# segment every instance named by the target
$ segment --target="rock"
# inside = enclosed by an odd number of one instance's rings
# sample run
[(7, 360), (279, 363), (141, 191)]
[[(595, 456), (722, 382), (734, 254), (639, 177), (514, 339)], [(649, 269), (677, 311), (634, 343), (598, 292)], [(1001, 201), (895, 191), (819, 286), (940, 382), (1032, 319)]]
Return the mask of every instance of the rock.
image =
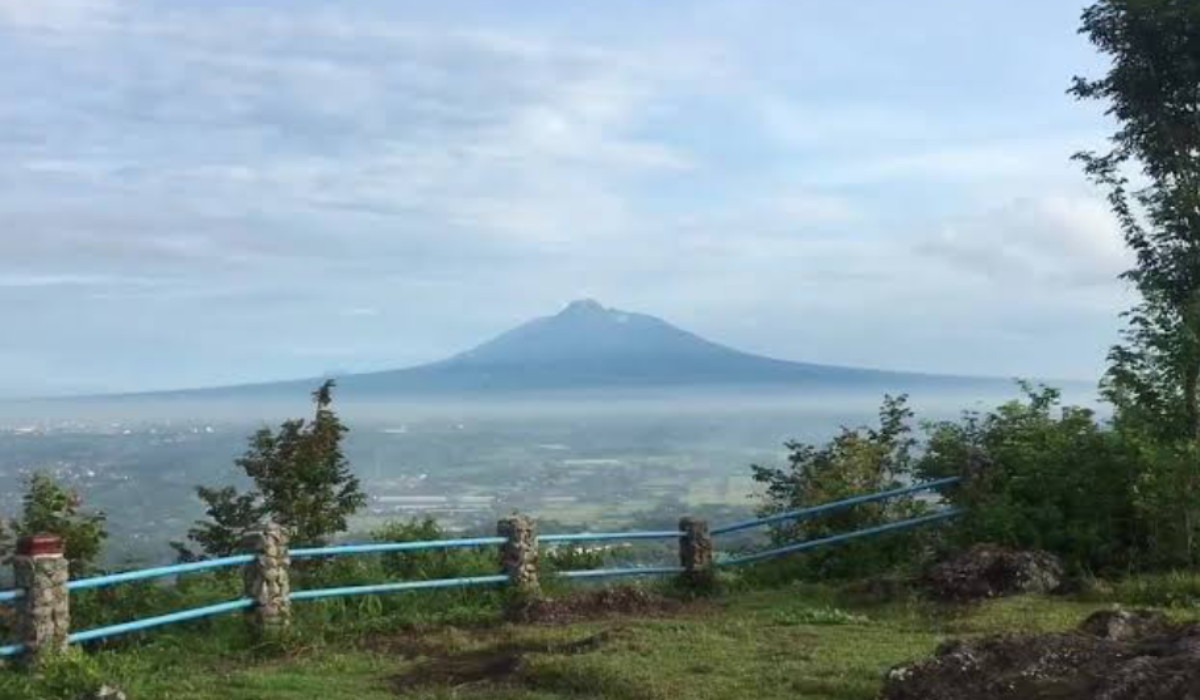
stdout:
[(509, 609), (509, 619), (524, 623), (549, 623), (554, 624), (627, 615), (646, 617), (678, 611), (683, 606), (680, 601), (637, 587), (629, 586), (618, 586), (609, 588), (575, 591), (558, 598), (540, 598), (528, 600), (522, 606)]
[(930, 568), (921, 579), (922, 587), (937, 600), (968, 601), (1024, 593), (1050, 593), (1062, 586), (1064, 568), (1060, 560), (1047, 552), (1032, 550), (1026, 551), (991, 545), (981, 544)]
[[(943, 644), (932, 659), (893, 668), (886, 674), (880, 700), (1021, 700), (1041, 698), (1059, 700), (1200, 700), (1200, 625), (1173, 625), (1152, 615), (1106, 613), (1090, 617), (1083, 625), (1089, 633), (1029, 635), (1003, 635)], [(1142, 631), (1157, 630), (1143, 637), (1138, 634), (1139, 625)], [(1093, 631), (1122, 638), (1118, 639), (1094, 635)]]
[(127, 700), (126, 694), (118, 687), (105, 684), (95, 691), (81, 696), (79, 700)]
[(1160, 612), (1145, 610), (1125, 610), (1119, 609), (1098, 611), (1087, 618), (1079, 627), (1079, 632), (1103, 639), (1115, 641), (1126, 641), (1164, 634), (1172, 627), (1167, 617)]
[(874, 600), (889, 601), (906, 598), (914, 589), (914, 583), (911, 578), (898, 575), (882, 575), (846, 584), (846, 592), (852, 595)]

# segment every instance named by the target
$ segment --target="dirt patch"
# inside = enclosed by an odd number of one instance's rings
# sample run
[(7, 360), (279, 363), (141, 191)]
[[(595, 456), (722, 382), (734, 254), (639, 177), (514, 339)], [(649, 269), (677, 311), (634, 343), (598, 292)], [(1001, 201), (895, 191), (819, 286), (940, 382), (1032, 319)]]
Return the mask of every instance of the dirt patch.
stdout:
[(681, 601), (642, 589), (631, 587), (615, 587), (593, 590), (579, 591), (555, 598), (546, 598), (532, 601), (510, 612), (510, 617), (514, 622), (541, 624), (558, 624), (623, 616), (648, 617), (680, 613), (685, 607)]
[(573, 655), (595, 650), (625, 635), (625, 629), (612, 629), (579, 639), (563, 642), (510, 641), (480, 649), (431, 659), (394, 678), (393, 686), (399, 693), (421, 687), (434, 686), (459, 688), (476, 684), (509, 685), (521, 682), (527, 654)]
[(1092, 617), (1076, 633), (1033, 635), (1005, 635), (950, 642), (939, 648), (932, 659), (892, 669), (886, 676), (882, 700), (1183, 700), (1200, 698), (1200, 625), (1172, 625), (1149, 613), (1131, 613), (1127, 615)]

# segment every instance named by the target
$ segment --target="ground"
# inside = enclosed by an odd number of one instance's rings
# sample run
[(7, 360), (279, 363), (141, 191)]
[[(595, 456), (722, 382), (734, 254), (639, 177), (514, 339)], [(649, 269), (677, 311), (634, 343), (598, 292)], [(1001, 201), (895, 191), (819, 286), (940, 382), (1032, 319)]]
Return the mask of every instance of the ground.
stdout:
[(914, 601), (882, 603), (851, 602), (829, 589), (795, 586), (773, 590), (743, 591), (661, 612), (555, 624), (507, 624), (437, 625), (422, 629), (380, 630), (349, 641), (293, 650), (284, 657), (233, 655), (178, 637), (151, 651), (124, 649), (91, 654), (94, 670), (117, 679), (134, 698), (283, 700), (287, 699), (356, 700), (461, 698), (465, 699), (548, 700), (556, 698), (675, 699), (793, 698), (844, 700), (875, 698), (883, 673), (893, 665), (926, 655), (947, 637), (1002, 631), (1067, 629), (1106, 604), (1072, 599), (1026, 596), (970, 606), (940, 607)]

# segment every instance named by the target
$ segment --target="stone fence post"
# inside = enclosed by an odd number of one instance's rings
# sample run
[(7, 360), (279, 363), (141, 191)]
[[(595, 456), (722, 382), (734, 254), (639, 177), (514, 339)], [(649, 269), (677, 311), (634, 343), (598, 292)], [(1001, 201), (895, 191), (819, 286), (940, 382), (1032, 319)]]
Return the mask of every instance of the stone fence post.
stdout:
[(256, 557), (243, 568), (244, 595), (255, 602), (247, 616), (253, 630), (260, 638), (271, 638), (279, 636), (289, 628), (291, 619), (288, 541), (287, 533), (279, 524), (269, 523), (256, 530), (248, 531), (242, 540), (243, 550)]
[(540, 594), (540, 588), (538, 570), (538, 545), (536, 537), (536, 526), (533, 520), (527, 516), (515, 515), (498, 521), (497, 526), (498, 536), (506, 538), (506, 542), (501, 546), (500, 561), (502, 571), (509, 576), (511, 584), (521, 598), (526, 599), (537, 598)]
[(684, 571), (682, 575), (685, 584), (702, 587), (711, 585), (713, 581), (713, 544), (707, 520), (685, 516), (679, 523), (679, 529), (682, 534), (679, 540), (679, 552), (680, 564)]
[(69, 565), (64, 553), (64, 543), (61, 537), (50, 535), (33, 535), (19, 538), (13, 560), (13, 569), (16, 586), (25, 592), (16, 602), (18, 642), (24, 645), (24, 659), (27, 664), (36, 665), (46, 658), (66, 651), (70, 624), (68, 583)]

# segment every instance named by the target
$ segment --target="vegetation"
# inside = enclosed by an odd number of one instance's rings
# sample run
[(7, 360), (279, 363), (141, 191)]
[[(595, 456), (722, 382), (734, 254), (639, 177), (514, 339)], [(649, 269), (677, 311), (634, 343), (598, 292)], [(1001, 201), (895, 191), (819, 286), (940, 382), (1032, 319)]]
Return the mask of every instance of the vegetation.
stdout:
[[(950, 502), (968, 507), (968, 514), (950, 530), (949, 545), (985, 541), (1045, 549), (1061, 555), (1076, 572), (1154, 570), (1195, 565), (1200, 558), (1200, 90), (1200, 6), (1189, 0), (1100, 0), (1084, 11), (1081, 30), (1112, 63), (1106, 75), (1098, 79), (1076, 78), (1070, 91), (1077, 99), (1102, 101), (1119, 124), (1107, 153), (1078, 153), (1088, 175), (1104, 188), (1137, 264), (1124, 275), (1142, 299), (1127, 315), (1128, 325), (1120, 345), (1113, 348), (1101, 389), (1115, 410), (1111, 424), (1100, 424), (1089, 409), (1060, 406), (1057, 391), (1024, 387), (1026, 397), (985, 414), (967, 412), (961, 419), (927, 426), (927, 439), (916, 461), (902, 401), (885, 398), (879, 429), (845, 430), (824, 447), (792, 443), (789, 470), (754, 468), (755, 478), (768, 485), (763, 511), (772, 512), (895, 484), (900, 478), (966, 475), (966, 486), (948, 493)], [(883, 542), (840, 549), (810, 561), (799, 573), (821, 575), (887, 570), (898, 562), (894, 552), (915, 553), (920, 535), (905, 535)], [(904, 514), (915, 506), (903, 501), (893, 505), (859, 507), (821, 522), (805, 522), (778, 529), (775, 536), (788, 539), (867, 525)]]
[[(969, 608), (942, 608), (914, 600), (878, 601), (851, 597), (823, 585), (791, 585), (767, 590), (744, 590), (718, 605), (701, 601), (667, 616), (594, 620), (558, 625), (513, 625), (462, 610), (437, 617), (400, 612), (369, 619), (361, 615), (356, 625), (329, 622), (317, 602), (298, 608), (303, 642), (281, 657), (248, 649), (237, 619), (225, 618), (161, 630), (137, 646), (95, 650), (67, 657), (39, 677), (0, 672), (0, 697), (16, 700), (75, 698), (80, 691), (105, 682), (118, 685), (134, 698), (283, 700), (318, 696), (332, 700), (479, 698), (525, 700), (572, 698), (656, 699), (661, 698), (806, 698), (835, 700), (874, 699), (886, 669), (931, 651), (947, 637), (1003, 632), (1064, 630), (1111, 602), (1112, 597), (1096, 596), (1087, 599), (1027, 597), (994, 601)], [(403, 598), (408, 604), (429, 610), (420, 594)]]
[(1056, 553), (1075, 571), (1123, 572), (1146, 565), (1153, 552), (1145, 538), (1139, 503), (1143, 496), (1138, 487), (1145, 464), (1123, 433), (1104, 428), (1089, 409), (1060, 405), (1057, 390), (1025, 386), (1025, 399), (1010, 402), (986, 413), (968, 412), (959, 420), (926, 425), (928, 437), (923, 455), (914, 471), (919, 480), (964, 474), (966, 484), (946, 491), (948, 501), (967, 510), (947, 532), (947, 545), (958, 548), (982, 541)]
[(1105, 395), (1116, 408), (1116, 428), (1138, 443), (1156, 468), (1144, 478), (1150, 502), (1144, 509), (1158, 516), (1150, 534), (1172, 564), (1195, 564), (1200, 530), (1200, 359), (1200, 94), (1200, 10), (1195, 3), (1177, 0), (1100, 0), (1084, 12), (1081, 31), (1112, 61), (1107, 75), (1095, 81), (1077, 77), (1071, 91), (1078, 99), (1101, 100), (1119, 124), (1106, 154), (1087, 152), (1078, 155), (1089, 175), (1108, 191), (1109, 199), (1137, 263), (1124, 276), (1140, 294), (1141, 301), (1126, 314), (1129, 323), (1123, 341), (1110, 352), (1111, 367), (1104, 380)]
[[(328, 536), (347, 530), (347, 518), (365, 504), (366, 497), (342, 452), (341, 441), (347, 430), (331, 408), (334, 380), (328, 380), (313, 393), (316, 416), (309, 422), (298, 419), (285, 421), (276, 433), (264, 427), (252, 436), (248, 450), (236, 463), (254, 483), (253, 490), (241, 494), (232, 486), (216, 488), (198, 487), (197, 494), (206, 503), (209, 520), (200, 522), (189, 531), (188, 538), (199, 545), (204, 554), (223, 557), (236, 551), (243, 532), (266, 518), (285, 527), (296, 545), (315, 545), (325, 542)], [(182, 559), (197, 558), (197, 554), (181, 543), (175, 545)]]
[[(787, 468), (781, 469), (752, 465), (754, 479), (766, 486), (761, 514), (766, 515), (898, 487), (912, 475), (914, 440), (910, 423), (913, 413), (906, 407), (906, 397), (886, 397), (880, 407), (880, 427), (845, 428), (827, 444), (821, 446), (790, 441), (785, 445), (789, 451)], [(813, 552), (786, 565), (787, 574), (819, 579), (831, 577), (857, 577), (905, 565), (914, 559), (916, 540), (912, 537), (896, 538), (870, 538), (849, 543), (843, 547)], [(859, 506), (812, 519), (784, 521), (772, 527), (772, 539), (778, 543), (787, 543), (855, 530), (914, 515), (923, 506), (911, 497), (901, 497)]]
[[(926, 424), (918, 437), (904, 396), (883, 398), (878, 426), (845, 428), (823, 445), (789, 441), (786, 468), (752, 466), (753, 479), (766, 487), (760, 512), (770, 514), (896, 487), (912, 480), (964, 476), (944, 497), (967, 513), (946, 527), (862, 540), (724, 577), (721, 589), (739, 591), (729, 601), (693, 600), (670, 616), (517, 627), (501, 620), (504, 590), (452, 590), (325, 601), (297, 606), (296, 635), (283, 660), (256, 646), (236, 619), (222, 618), (117, 641), (113, 648), (66, 655), (37, 675), (0, 674), (0, 696), (16, 698), (72, 698), (106, 680), (123, 685), (134, 697), (412, 697), (605, 698), (874, 697), (886, 668), (934, 648), (943, 636), (1069, 628), (1098, 606), (1120, 601), (1193, 613), (1200, 602), (1200, 576), (1178, 570), (1200, 561), (1200, 90), (1200, 5), (1185, 0), (1100, 0), (1084, 12), (1082, 31), (1113, 62), (1101, 79), (1077, 78), (1070, 92), (1079, 99), (1104, 101), (1120, 126), (1107, 153), (1079, 153), (1087, 174), (1105, 188), (1137, 264), (1124, 275), (1140, 295), (1101, 386), (1115, 413), (1104, 423), (1089, 409), (1062, 405), (1057, 390), (1022, 384), (1022, 398), (956, 419)], [(183, 557), (224, 555), (236, 550), (242, 531), (267, 518), (286, 526), (298, 544), (316, 544), (341, 531), (366, 499), (340, 448), (345, 429), (331, 409), (333, 382), (315, 391), (316, 416), (256, 432), (239, 464), (254, 488), (197, 488), (210, 517), (188, 532), (201, 554), (179, 545)], [(1025, 597), (967, 608), (939, 606), (902, 592), (887, 601), (856, 599), (796, 580), (880, 576), (919, 566), (932, 557), (980, 541), (1047, 550), (1065, 559), (1081, 593), (1053, 600)], [(494, 551), (438, 550), (341, 559), (293, 570), (298, 588), (495, 573)], [(79, 595), (75, 612), (85, 626), (228, 598), (238, 589), (235, 576), (211, 572), (168, 587), (149, 585)], [(0, 533), (52, 532), (66, 536), (74, 571), (90, 567), (104, 538), (103, 515), (81, 512), (78, 498), (41, 474), (31, 480), (22, 517)], [(778, 542), (812, 539), (909, 517), (930, 508), (928, 500), (907, 496), (777, 525), (770, 534)], [(445, 534), (434, 520), (389, 523), (372, 534), (380, 541), (441, 539)], [(545, 552), (549, 571), (599, 566), (605, 555), (593, 550), (562, 548)]]
[(0, 518), (0, 559), (11, 555), (15, 537), (37, 534), (51, 534), (64, 538), (66, 556), (69, 562), (72, 575), (77, 576), (92, 570), (107, 536), (104, 513), (85, 509), (79, 494), (62, 486), (49, 474), (38, 472), (29, 478), (26, 492), (22, 498), (22, 514), (6, 526)]

